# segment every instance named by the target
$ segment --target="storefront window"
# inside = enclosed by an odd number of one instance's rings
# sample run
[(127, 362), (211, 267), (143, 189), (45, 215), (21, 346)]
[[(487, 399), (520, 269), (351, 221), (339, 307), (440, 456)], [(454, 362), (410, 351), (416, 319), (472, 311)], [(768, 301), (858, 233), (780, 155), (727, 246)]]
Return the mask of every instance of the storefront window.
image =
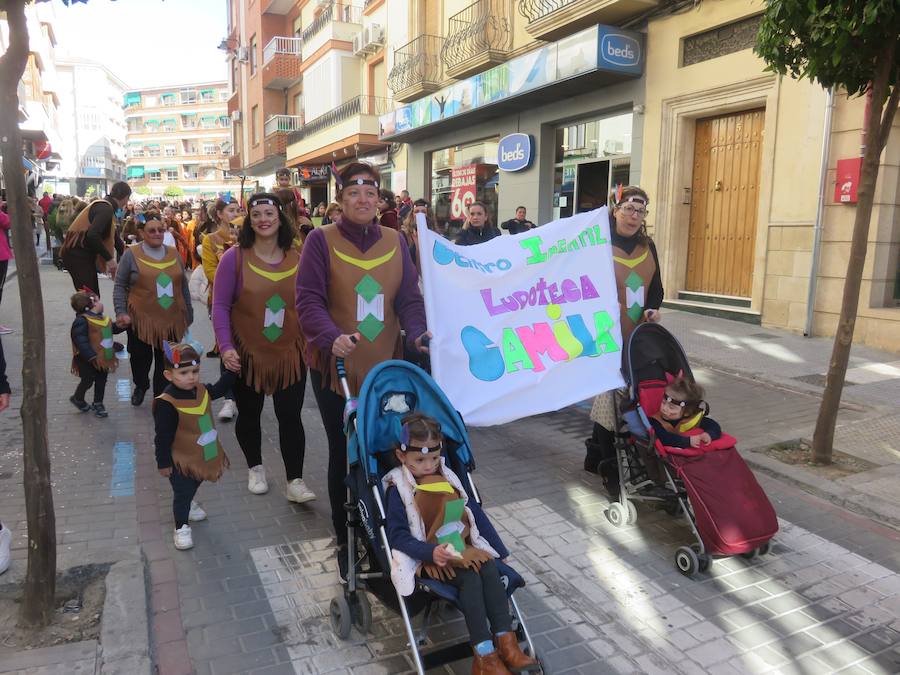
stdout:
[(597, 159), (631, 154), (632, 113), (627, 113), (616, 116), (575, 123), (559, 127), (556, 133), (556, 163), (563, 162), (567, 159)]
[(498, 216), (499, 174), (497, 164), (497, 151), (499, 136), (484, 140), (437, 150), (431, 153), (431, 173), (430, 198), (439, 230), (452, 237), (459, 231), (465, 219), (465, 207), (473, 201), (484, 201), (491, 222), (496, 225)]

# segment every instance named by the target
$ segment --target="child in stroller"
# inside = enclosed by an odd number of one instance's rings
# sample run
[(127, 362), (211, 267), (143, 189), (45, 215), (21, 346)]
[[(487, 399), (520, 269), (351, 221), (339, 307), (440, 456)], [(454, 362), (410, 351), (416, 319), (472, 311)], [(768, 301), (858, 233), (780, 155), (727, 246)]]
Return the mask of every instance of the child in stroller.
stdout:
[(391, 577), (396, 588), (405, 596), (413, 593), (415, 574), (444, 582), (458, 589), (459, 602), (473, 645), (473, 673), (496, 674), (529, 672), (540, 669), (537, 661), (523, 652), (513, 630), (507, 595), (494, 559), (507, 557), (508, 552), (483, 510), (474, 500), (469, 500), (460, 480), (446, 464), (441, 456), (443, 441), (440, 423), (417, 411), (403, 418), (399, 446), (394, 452), (401, 465), (384, 476), (387, 507), (387, 534), (393, 553)]
[[(708, 409), (703, 400), (704, 392), (702, 387), (692, 379), (686, 377), (682, 371), (676, 376), (667, 373), (667, 384), (658, 411), (650, 417), (650, 422), (654, 429), (657, 438), (664, 446), (682, 448), (698, 448), (720, 438), (722, 434), (720, 425), (705, 414)], [(701, 433), (690, 435), (686, 433), (694, 429), (700, 429)]]

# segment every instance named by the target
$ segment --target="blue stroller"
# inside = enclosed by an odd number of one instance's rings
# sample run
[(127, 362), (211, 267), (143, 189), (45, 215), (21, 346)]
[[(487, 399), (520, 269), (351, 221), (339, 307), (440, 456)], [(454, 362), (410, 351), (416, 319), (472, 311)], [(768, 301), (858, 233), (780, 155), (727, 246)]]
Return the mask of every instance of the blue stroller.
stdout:
[[(348, 436), (348, 501), (345, 507), (348, 514), (347, 584), (340, 595), (331, 600), (330, 620), (333, 631), (342, 640), (347, 639), (353, 626), (365, 633), (371, 626), (371, 611), (366, 592), (370, 592), (402, 617), (417, 672), (421, 675), (429, 669), (470, 657), (473, 653), (467, 640), (421, 654), (433, 615), (440, 604), (445, 602), (457, 608), (457, 589), (434, 579), (417, 577), (415, 592), (410, 596), (401, 596), (390, 580), (390, 546), (386, 532), (385, 499), (381, 479), (392, 468), (391, 459), (399, 438), (400, 420), (411, 411), (420, 410), (439, 420), (445, 439), (443, 454), (446, 463), (459, 477), (471, 499), (482, 503), (470, 474), (475, 466), (463, 420), (431, 377), (419, 367), (404, 361), (394, 360), (379, 364), (367, 375), (357, 400), (350, 396), (343, 361), (338, 358), (337, 369), (348, 402), (344, 414), (345, 431)], [(540, 661), (513, 595), (525, 582), (515, 569), (496, 561), (513, 611), (514, 626), (518, 639), (527, 643), (525, 651)], [(411, 618), (423, 612), (422, 624), (417, 632), (413, 627)]]

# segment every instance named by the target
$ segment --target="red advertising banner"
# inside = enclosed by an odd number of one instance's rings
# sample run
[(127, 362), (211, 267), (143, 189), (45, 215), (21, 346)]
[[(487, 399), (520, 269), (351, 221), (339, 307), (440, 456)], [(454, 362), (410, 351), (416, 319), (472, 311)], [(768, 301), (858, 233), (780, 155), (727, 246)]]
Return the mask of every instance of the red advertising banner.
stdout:
[(466, 215), (466, 207), (476, 200), (477, 165), (473, 164), (451, 169), (451, 187), (452, 191), (451, 212), (451, 218), (458, 220), (464, 219)]

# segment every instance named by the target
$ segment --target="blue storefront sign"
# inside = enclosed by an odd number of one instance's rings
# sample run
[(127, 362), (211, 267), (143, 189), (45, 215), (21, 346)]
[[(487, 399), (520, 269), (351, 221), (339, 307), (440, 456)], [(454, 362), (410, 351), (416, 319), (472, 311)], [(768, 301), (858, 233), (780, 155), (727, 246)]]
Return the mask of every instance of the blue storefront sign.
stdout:
[(639, 75), (642, 70), (643, 52), (640, 34), (608, 26), (600, 25), (598, 39), (598, 69)]
[(530, 165), (533, 155), (534, 142), (532, 136), (522, 133), (515, 133), (506, 136), (499, 141), (498, 148), (498, 166), (500, 170), (511, 172), (524, 170)]

